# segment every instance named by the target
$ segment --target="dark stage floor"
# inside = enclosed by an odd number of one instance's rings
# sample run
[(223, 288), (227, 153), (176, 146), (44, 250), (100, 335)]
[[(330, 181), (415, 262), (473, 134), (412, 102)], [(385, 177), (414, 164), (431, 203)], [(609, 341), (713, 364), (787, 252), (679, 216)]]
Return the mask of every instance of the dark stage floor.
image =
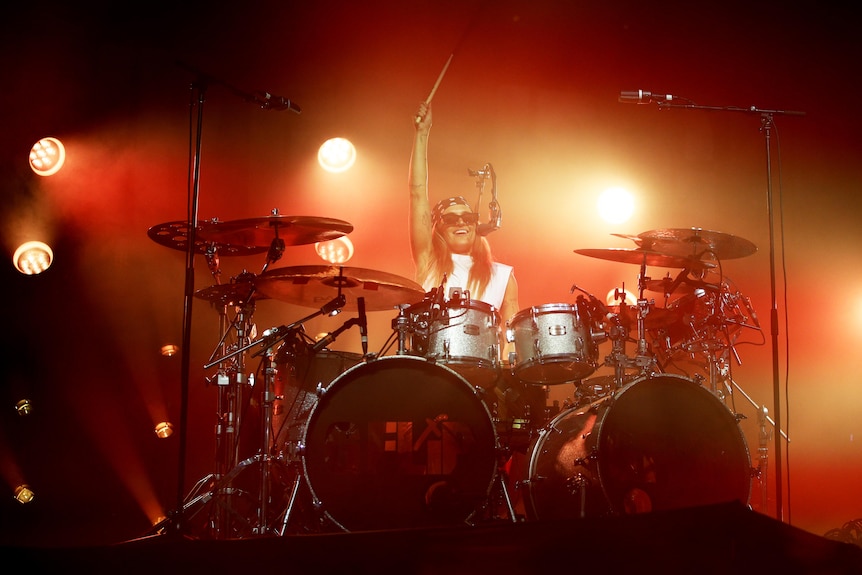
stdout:
[(852, 543), (814, 535), (748, 509), (740, 504), (732, 503), (622, 517), (492, 524), (472, 527), (391, 530), (227, 540), (192, 539), (161, 534), (109, 546), (57, 548), (6, 547), (2, 549), (4, 564), (17, 564), (28, 572), (136, 573), (245, 573), (249, 571), (324, 574), (359, 573), (444, 574), (449, 575), (488, 573), (609, 573), (642, 572), (656, 573), (849, 574), (862, 573), (862, 547)]

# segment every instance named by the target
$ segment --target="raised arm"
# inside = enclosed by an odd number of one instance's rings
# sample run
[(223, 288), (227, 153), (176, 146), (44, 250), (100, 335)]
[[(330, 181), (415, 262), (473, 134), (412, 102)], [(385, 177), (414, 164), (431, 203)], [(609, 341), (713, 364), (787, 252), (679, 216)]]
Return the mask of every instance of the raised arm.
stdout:
[(411, 252), (417, 272), (425, 267), (431, 255), (432, 245), (432, 229), (428, 189), (427, 148), (432, 119), (431, 108), (423, 103), (414, 117), (415, 134), (409, 169), (409, 175), (408, 179), (410, 198), (409, 232), (411, 245)]

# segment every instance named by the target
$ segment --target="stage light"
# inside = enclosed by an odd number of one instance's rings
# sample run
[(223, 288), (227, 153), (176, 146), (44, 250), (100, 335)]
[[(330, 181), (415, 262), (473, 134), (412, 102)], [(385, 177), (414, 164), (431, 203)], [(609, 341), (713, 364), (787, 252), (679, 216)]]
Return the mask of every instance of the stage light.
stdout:
[(20, 245), (13, 254), (13, 264), (20, 273), (27, 275), (36, 275), (41, 273), (48, 269), (51, 265), (54, 257), (52, 249), (46, 244), (40, 241), (29, 241)]
[(179, 346), (172, 344), (166, 344), (160, 348), (160, 352), (162, 356), (167, 357), (172, 357), (179, 352)]
[(50, 176), (58, 172), (62, 167), (65, 161), (65, 149), (61, 141), (52, 137), (47, 137), (40, 140), (32, 146), (29, 156), (29, 162), (32, 170), (37, 174), (41, 176)]
[(15, 488), (14, 493), (15, 499), (19, 501), (22, 504), (26, 504), (30, 503), (34, 499), (35, 495), (28, 485), (22, 484)]
[(631, 195), (624, 189), (617, 187), (606, 189), (600, 196), (597, 203), (598, 211), (603, 220), (609, 223), (618, 224), (626, 222), (632, 215), (634, 211), (634, 201)]
[(23, 399), (18, 401), (16, 405), (16, 410), (19, 415), (23, 417), (32, 414), (32, 405), (29, 399)]
[(346, 235), (341, 237), (323, 242), (319, 242), (315, 243), (315, 249), (317, 253), (323, 260), (333, 264), (337, 264), (346, 262), (351, 259), (354, 253), (354, 247), (351, 240)]
[(349, 140), (342, 138), (332, 138), (323, 143), (319, 149), (318, 154), (318, 162), (321, 167), (328, 172), (335, 173), (340, 173), (346, 171), (352, 167), (356, 160), (356, 150), (353, 144)]
[(163, 421), (157, 424), (154, 431), (159, 438), (163, 439), (167, 438), (171, 436), (173, 432), (173, 425), (169, 422)]

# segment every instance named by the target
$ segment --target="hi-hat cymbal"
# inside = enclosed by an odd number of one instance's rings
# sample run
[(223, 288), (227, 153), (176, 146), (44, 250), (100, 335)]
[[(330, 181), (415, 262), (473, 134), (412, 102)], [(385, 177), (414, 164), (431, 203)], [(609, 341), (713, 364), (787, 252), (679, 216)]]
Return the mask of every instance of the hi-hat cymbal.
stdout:
[(390, 310), (401, 304), (414, 303), (422, 299), (426, 293), (418, 283), (394, 274), (366, 269), (351, 267), (327, 266), (296, 266), (269, 270), (260, 275), (255, 282), (259, 291), (270, 298), (306, 307), (320, 308), (339, 295), (339, 291), (347, 298), (342, 310), (357, 310), (357, 297), (364, 297), (366, 310), (371, 311)]
[(349, 222), (330, 218), (303, 216), (270, 215), (270, 216), (222, 222), (208, 222), (200, 225), (199, 237), (203, 240), (233, 245), (269, 248), (276, 237), (283, 240), (286, 245), (303, 245), (336, 239), (353, 231), (353, 226)]
[(683, 256), (666, 254), (661, 252), (642, 249), (612, 248), (598, 249), (578, 249), (573, 251), (579, 254), (601, 259), (625, 263), (661, 267), (700, 269), (714, 267), (712, 263), (700, 261)]
[[(156, 225), (148, 229), (148, 236), (157, 243), (170, 248), (184, 251), (188, 251), (189, 241), (189, 226), (187, 221), (173, 221)], [(223, 256), (230, 256), (253, 255), (267, 251), (268, 246), (249, 246), (238, 244), (232, 244), (222, 241), (204, 240), (200, 234), (201, 226), (196, 227), (194, 252), (198, 254), (213, 252)]]
[(229, 305), (238, 305), (246, 303), (250, 301), (258, 301), (268, 297), (256, 290), (254, 284), (247, 282), (238, 282), (227, 284), (218, 284), (197, 290), (194, 295), (201, 299), (224, 306)]
[(752, 242), (740, 237), (725, 233), (697, 228), (674, 228), (670, 229), (655, 229), (637, 235), (642, 240), (640, 245), (642, 249), (657, 251), (668, 254), (699, 259), (704, 255), (711, 255), (720, 260), (733, 259), (747, 256), (756, 252), (757, 248)]

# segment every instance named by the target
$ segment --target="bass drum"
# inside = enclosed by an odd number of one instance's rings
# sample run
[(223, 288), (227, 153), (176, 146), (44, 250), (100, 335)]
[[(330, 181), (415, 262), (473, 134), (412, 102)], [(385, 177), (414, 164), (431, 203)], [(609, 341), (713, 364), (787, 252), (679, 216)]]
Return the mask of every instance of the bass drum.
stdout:
[(699, 384), (676, 375), (661, 374), (641, 377), (611, 395), (588, 405), (563, 411), (542, 430), (530, 448), (526, 509), (528, 518), (537, 520), (629, 514), (713, 504), (737, 500), (747, 504), (750, 496), (752, 472), (747, 444), (735, 417), (719, 399)]
[(478, 390), (449, 368), (412, 356), (389, 356), (353, 367), (334, 380), (321, 394), (305, 425), (303, 471), (315, 506), (337, 527), (346, 531), (394, 529), (465, 524), (488, 500), (497, 470), (497, 437), (490, 413)]

